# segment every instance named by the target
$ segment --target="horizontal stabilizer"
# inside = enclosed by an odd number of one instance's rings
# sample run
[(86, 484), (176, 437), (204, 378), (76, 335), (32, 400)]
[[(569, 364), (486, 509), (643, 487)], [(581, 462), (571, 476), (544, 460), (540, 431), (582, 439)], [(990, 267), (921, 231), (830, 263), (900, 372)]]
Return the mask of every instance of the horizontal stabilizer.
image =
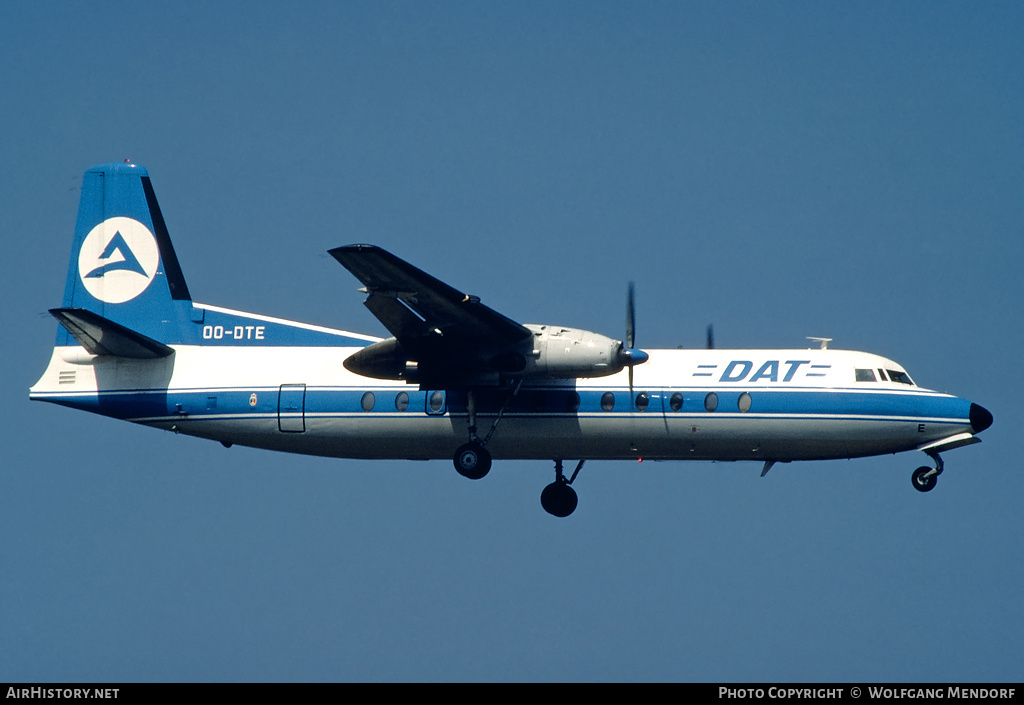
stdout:
[(152, 359), (166, 357), (174, 353), (174, 349), (166, 345), (87, 310), (78, 308), (50, 309), (50, 312), (81, 346), (94, 355), (108, 355), (139, 359)]

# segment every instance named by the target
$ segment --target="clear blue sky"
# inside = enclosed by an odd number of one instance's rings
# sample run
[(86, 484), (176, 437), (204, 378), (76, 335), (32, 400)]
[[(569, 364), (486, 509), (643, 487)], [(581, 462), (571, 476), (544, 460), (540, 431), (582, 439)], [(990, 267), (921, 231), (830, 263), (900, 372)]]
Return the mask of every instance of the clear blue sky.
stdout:
[[(0, 681), (398, 680), (999, 681), (1024, 679), (1024, 563), (1021, 378), (1024, 224), (1024, 7), (1018, 2), (669, 2), (12, 3), (0, 28), (0, 154), (0, 220), (5, 328), (0, 485)], [(588, 463), (576, 483), (581, 506), (567, 521), (544, 514), (538, 493), (554, 477), (549, 463), (504, 462), (480, 483), (460, 479), (448, 462), (369, 462), (307, 458), (221, 446), (28, 401), (28, 388), (45, 368), (57, 325), (45, 312), (60, 303), (83, 170), (128, 157), (148, 168), (195, 300), (373, 334), (385, 332), (362, 306), (357, 283), (325, 250), (355, 241), (380, 244), (519, 321), (569, 325), (621, 336), (627, 281), (636, 280), (640, 347), (700, 346), (711, 322), (720, 347), (803, 347), (809, 335), (894, 358), (921, 384), (981, 402), (996, 416), (982, 444), (945, 454), (946, 471), (934, 492), (917, 494), (908, 479), (924, 454), (779, 466), (763, 479), (758, 464)]]

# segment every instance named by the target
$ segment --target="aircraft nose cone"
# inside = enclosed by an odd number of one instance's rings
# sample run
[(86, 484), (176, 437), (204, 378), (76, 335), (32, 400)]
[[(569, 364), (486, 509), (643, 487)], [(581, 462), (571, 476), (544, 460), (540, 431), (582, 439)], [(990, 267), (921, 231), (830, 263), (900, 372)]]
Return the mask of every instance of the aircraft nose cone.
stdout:
[(979, 433), (990, 427), (993, 422), (993, 415), (985, 408), (977, 404), (972, 403), (970, 407), (969, 416), (970, 423), (975, 433)]

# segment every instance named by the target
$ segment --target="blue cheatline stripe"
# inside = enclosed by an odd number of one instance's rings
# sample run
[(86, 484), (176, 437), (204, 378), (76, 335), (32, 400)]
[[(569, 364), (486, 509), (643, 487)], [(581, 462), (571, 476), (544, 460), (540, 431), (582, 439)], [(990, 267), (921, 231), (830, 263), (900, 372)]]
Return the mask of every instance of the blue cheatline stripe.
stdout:
[[(577, 416), (584, 418), (689, 418), (772, 419), (779, 420), (814, 419), (968, 423), (971, 403), (960, 398), (928, 393), (874, 393), (827, 391), (820, 392), (769, 390), (752, 392), (749, 412), (738, 411), (739, 391), (715, 391), (720, 400), (716, 412), (707, 412), (704, 407), (705, 390), (683, 392), (684, 404), (678, 413), (668, 408), (669, 391), (648, 392), (651, 405), (643, 412), (634, 410), (627, 393), (616, 393), (616, 403), (612, 411), (602, 411), (601, 399), (606, 390), (584, 390), (578, 394), (579, 406), (575, 408), (576, 393), (569, 388), (523, 390), (506, 411), (506, 416), (525, 418), (561, 418)], [(95, 392), (53, 392), (37, 394), (36, 398), (125, 419), (152, 420), (180, 417), (183, 413), (192, 418), (277, 414), (278, 386), (127, 390)], [(349, 416), (424, 413), (429, 392), (400, 388), (327, 387), (309, 385), (304, 396), (306, 416)], [(459, 416), (466, 414), (465, 396), (456, 392), (447, 392), (447, 414)], [(478, 414), (493, 416), (502, 406), (486, 395), (478, 401)], [(363, 411), (362, 400), (367, 391), (374, 394), (373, 411)], [(396, 412), (395, 401), (400, 392), (409, 400), (405, 412)]]

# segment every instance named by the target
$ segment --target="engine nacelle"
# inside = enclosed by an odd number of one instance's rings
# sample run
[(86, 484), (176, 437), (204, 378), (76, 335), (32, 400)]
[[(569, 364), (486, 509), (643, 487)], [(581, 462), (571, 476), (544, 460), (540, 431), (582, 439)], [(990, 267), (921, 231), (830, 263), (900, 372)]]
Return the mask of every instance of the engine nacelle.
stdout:
[(620, 341), (585, 330), (556, 326), (528, 324), (525, 326), (534, 332), (532, 353), (528, 356), (524, 373), (528, 377), (568, 378), (581, 377), (599, 377), (615, 374), (623, 368), (622, 345)]
[(370, 345), (361, 349), (343, 361), (344, 367), (354, 373), (371, 378), (417, 382), (417, 363), (410, 361), (408, 353), (394, 337)]
[(608, 376), (621, 371), (625, 365), (643, 362), (647, 357), (642, 351), (625, 351), (622, 342), (586, 330), (546, 325), (526, 325), (533, 333), (532, 338), (514, 347), (479, 353), (479, 358), (465, 356), (460, 349), (445, 349), (439, 346), (415, 355), (394, 338), (376, 342), (354, 353), (342, 362), (345, 368), (359, 375), (376, 378), (442, 386), (495, 386), (508, 379), (564, 379)]
[(472, 387), (495, 387), (501, 383), (501, 375), (498, 370), (489, 368), (484, 361), (461, 358), (451, 354), (439, 353), (421, 360), (415, 360), (413, 355), (395, 338), (390, 338), (372, 344), (354, 353), (343, 361), (344, 368), (359, 375), (379, 379), (402, 381), (411, 384), (419, 384), (421, 388)]

